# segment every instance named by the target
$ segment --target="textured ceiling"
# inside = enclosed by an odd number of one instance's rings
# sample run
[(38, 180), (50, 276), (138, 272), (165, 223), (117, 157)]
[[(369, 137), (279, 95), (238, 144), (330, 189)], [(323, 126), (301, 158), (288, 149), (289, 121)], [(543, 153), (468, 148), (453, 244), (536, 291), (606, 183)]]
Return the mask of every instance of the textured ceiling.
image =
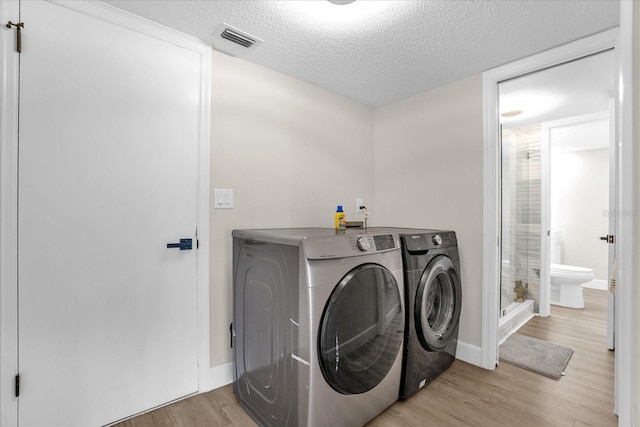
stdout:
[(615, 0), (598, 1), (560, 0), (469, 0), (407, 1), (358, 0), (348, 5), (335, 5), (323, 0), (296, 0), (276, 1), (254, 0), (105, 0), (108, 3), (196, 37), (223, 51), (228, 51), (223, 40), (213, 34), (223, 22), (263, 40), (261, 44), (253, 49), (233, 52), (236, 56), (281, 72), (370, 106), (382, 106), (442, 85), (618, 25), (619, 19), (619, 2)]

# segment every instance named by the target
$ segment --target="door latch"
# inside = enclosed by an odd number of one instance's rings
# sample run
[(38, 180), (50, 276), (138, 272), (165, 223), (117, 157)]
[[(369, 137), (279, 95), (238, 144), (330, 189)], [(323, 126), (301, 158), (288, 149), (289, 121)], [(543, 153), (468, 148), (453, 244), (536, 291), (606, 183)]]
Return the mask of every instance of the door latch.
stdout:
[(183, 250), (192, 250), (192, 239), (190, 238), (186, 238), (184, 239), (180, 239), (180, 243), (167, 243), (167, 248), (178, 248), (182, 251)]
[(613, 244), (615, 241), (614, 235), (607, 235), (599, 238), (599, 239), (607, 242), (608, 243)]

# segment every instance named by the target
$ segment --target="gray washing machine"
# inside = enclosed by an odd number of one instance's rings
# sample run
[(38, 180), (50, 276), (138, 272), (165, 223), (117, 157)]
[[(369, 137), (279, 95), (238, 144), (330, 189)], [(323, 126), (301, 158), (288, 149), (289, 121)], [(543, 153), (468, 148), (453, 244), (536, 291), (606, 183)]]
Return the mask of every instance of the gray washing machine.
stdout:
[(233, 389), (242, 406), (258, 424), (269, 426), (362, 426), (397, 400), (401, 374), (405, 316), (402, 259), (398, 234), (348, 229), (340, 235), (333, 229), (233, 230), (234, 311), (231, 332), (235, 366)]

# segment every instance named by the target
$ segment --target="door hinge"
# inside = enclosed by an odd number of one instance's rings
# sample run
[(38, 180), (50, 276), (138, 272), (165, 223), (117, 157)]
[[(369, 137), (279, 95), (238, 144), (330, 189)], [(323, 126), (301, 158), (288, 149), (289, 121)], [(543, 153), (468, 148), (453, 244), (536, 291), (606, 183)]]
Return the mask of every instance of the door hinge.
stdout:
[(21, 44), (22, 46), (21, 39), (22, 39), (21, 34), (22, 30), (24, 27), (24, 22), (14, 23), (12, 21), (8, 21), (6, 25), (7, 28), (10, 28), (15, 27), (17, 32), (16, 43), (16, 51), (21, 54)]
[(611, 244), (615, 243), (615, 239), (614, 235), (608, 235), (598, 238), (601, 240), (606, 241), (606, 242)]
[(19, 397), (20, 395), (20, 376), (19, 374), (15, 376), (15, 397)]

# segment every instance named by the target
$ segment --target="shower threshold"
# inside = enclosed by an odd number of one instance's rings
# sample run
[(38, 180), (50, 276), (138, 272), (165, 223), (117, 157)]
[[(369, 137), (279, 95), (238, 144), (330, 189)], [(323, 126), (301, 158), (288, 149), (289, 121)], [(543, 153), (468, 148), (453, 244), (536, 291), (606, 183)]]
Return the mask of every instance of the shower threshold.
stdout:
[(499, 345), (503, 342), (513, 333), (514, 333), (534, 316), (534, 300), (528, 299), (521, 303), (512, 303), (505, 309), (506, 315), (499, 318)]

